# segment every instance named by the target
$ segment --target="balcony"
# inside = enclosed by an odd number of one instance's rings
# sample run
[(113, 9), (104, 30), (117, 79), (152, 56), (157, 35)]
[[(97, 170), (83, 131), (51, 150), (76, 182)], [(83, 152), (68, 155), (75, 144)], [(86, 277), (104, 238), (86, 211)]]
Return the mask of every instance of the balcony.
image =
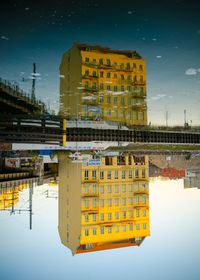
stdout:
[(82, 79), (87, 79), (91, 80), (94, 79), (98, 79), (98, 76), (90, 75), (84, 74), (86, 75), (82, 75)]
[(142, 86), (146, 85), (146, 81), (135, 81), (131, 83), (131, 85), (136, 86), (141, 86), (144, 85)]
[(146, 110), (147, 108), (148, 107), (144, 104), (139, 103), (132, 105), (132, 109), (135, 110)]

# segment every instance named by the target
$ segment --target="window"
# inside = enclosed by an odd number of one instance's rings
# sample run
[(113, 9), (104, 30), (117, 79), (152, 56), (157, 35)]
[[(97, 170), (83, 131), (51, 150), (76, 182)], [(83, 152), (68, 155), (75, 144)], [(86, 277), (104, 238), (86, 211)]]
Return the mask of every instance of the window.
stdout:
[(100, 193), (103, 194), (104, 192), (104, 186), (102, 184), (100, 187)]
[(100, 171), (100, 179), (104, 179), (104, 171)]
[(85, 208), (89, 208), (89, 201), (87, 200), (84, 201), (85, 207)]
[(104, 200), (100, 200), (100, 206), (103, 207), (104, 207)]
[(103, 65), (103, 59), (101, 57), (99, 60), (99, 64), (102, 65)]
[(88, 82), (86, 80), (85, 84), (85, 88), (88, 88)]
[(101, 214), (101, 221), (104, 221), (104, 214)]
[(121, 91), (124, 91), (124, 86), (121, 86)]
[(112, 217), (111, 213), (108, 213), (108, 220), (111, 220), (112, 218)]
[(107, 59), (107, 65), (109, 65), (110, 67), (111, 63), (110, 59)]
[(118, 172), (119, 171), (115, 170), (115, 179), (118, 179)]
[(119, 232), (119, 226), (116, 226), (115, 228), (115, 232)]
[(103, 101), (103, 96), (100, 96), (99, 98), (99, 102), (102, 103)]
[[(116, 84), (114, 87), (114, 91), (117, 91), (118, 90)], [(117, 103), (116, 101), (115, 103)]]
[(145, 178), (145, 169), (142, 169), (142, 178)]
[(104, 72), (102, 70), (100, 73), (100, 77), (103, 78)]
[(104, 234), (104, 226), (101, 226), (100, 231), (101, 229), (101, 234)]
[(85, 180), (88, 180), (88, 176), (89, 172), (88, 170), (85, 170)]
[(139, 67), (140, 70), (143, 70), (143, 66), (141, 64)]
[(146, 223), (143, 224), (143, 229), (146, 229)]
[(139, 182), (136, 182), (136, 191), (139, 191)]
[(133, 198), (131, 198), (133, 197), (129, 198), (129, 205), (133, 205)]
[(135, 85), (134, 90), (134, 95), (137, 95), (137, 87)]
[(144, 112), (141, 112), (140, 114), (141, 120), (144, 120)]
[(131, 75), (127, 76), (127, 80), (131, 81), (129, 80), (131, 80), (131, 76), (129, 76)]
[(125, 170), (122, 170), (122, 179), (125, 179)]
[(127, 67), (126, 65), (127, 70), (130, 70), (130, 63), (127, 63)]
[(96, 235), (96, 229), (93, 229), (93, 235)]
[(131, 113), (132, 112), (128, 111), (128, 120), (131, 120)]
[(97, 76), (97, 72), (95, 71), (93, 71), (93, 77), (96, 77)]
[(89, 216), (87, 215), (85, 215), (85, 222), (88, 222), (89, 220)]
[(136, 230), (139, 230), (140, 229), (140, 225), (138, 224), (136, 224)]
[(111, 110), (109, 110), (111, 109), (107, 110), (107, 116), (110, 117), (111, 115)]
[(95, 57), (93, 60), (94, 64), (96, 61)]
[(146, 215), (146, 210), (143, 210), (143, 217), (147, 216)]
[(121, 117), (124, 118), (125, 116), (125, 112), (123, 111), (121, 111)]
[(107, 171), (107, 179), (111, 179), (111, 171)]
[(118, 102), (118, 98), (116, 97), (114, 97), (114, 103), (116, 104)]
[(143, 87), (140, 88), (140, 93), (143, 94)]
[(130, 92), (131, 91), (131, 87), (129, 86), (127, 86), (127, 91)]
[(124, 226), (121, 228), (123, 228), (123, 232), (127, 231), (126, 230), (126, 225), (122, 225)]
[(89, 70), (85, 70), (85, 75), (88, 76), (89, 74)]
[(129, 179), (133, 178), (132, 177), (132, 170), (129, 170)]
[(123, 193), (126, 192), (126, 185), (124, 183), (122, 186), (122, 191)]
[(107, 103), (110, 103), (111, 101), (110, 95), (108, 98), (107, 96)]
[(118, 111), (114, 111), (114, 117), (117, 118), (118, 116)]
[(129, 217), (132, 218), (133, 218), (133, 211), (131, 209), (129, 212)]
[(119, 193), (119, 186), (117, 185), (115, 185), (115, 193)]
[(96, 194), (96, 188), (97, 190), (96, 184), (93, 184), (93, 194)]
[(143, 76), (140, 76), (140, 82), (143, 82)]
[(95, 180), (96, 178), (96, 170), (93, 170), (92, 173), (92, 179)]
[(107, 90), (111, 90), (111, 89), (110, 85), (107, 85)]
[(124, 67), (124, 63), (121, 63), (120, 66), (120, 68), (123, 68)]
[(132, 99), (128, 98), (128, 105), (131, 105), (131, 100)]
[(143, 204), (146, 204), (146, 198), (147, 197), (143, 196)]
[(112, 186), (108, 186), (107, 189), (108, 187), (107, 191), (108, 193), (112, 193)]
[(96, 82), (93, 82), (92, 87), (94, 89), (96, 89)]
[(126, 198), (122, 198), (122, 205), (125, 206), (126, 204)]
[(89, 187), (87, 186), (85, 186), (85, 194), (88, 194), (89, 192)]
[(133, 68), (136, 68), (136, 64), (134, 62), (133, 64)]
[(129, 192), (133, 192), (133, 185), (131, 184), (129, 184)]
[(85, 230), (85, 236), (89, 236), (89, 230)]
[(110, 72), (107, 72), (107, 78), (110, 78)]
[(96, 198), (93, 198), (93, 208), (96, 208), (98, 206), (96, 205), (97, 199)]
[(108, 227), (108, 233), (112, 233), (112, 228), (110, 227)]
[(119, 206), (119, 198), (115, 198), (115, 206)]
[(138, 178), (139, 178), (139, 170), (137, 168), (135, 171), (135, 177)]
[(139, 197), (140, 196), (136, 195), (136, 204), (139, 204)]
[(96, 214), (93, 214), (93, 221), (96, 221)]
[(111, 207), (112, 205), (112, 199), (108, 199), (108, 207)]
[(124, 80), (124, 75), (121, 75), (121, 79)]
[(136, 217), (137, 217), (141, 216), (139, 214), (139, 209), (136, 209)]
[(115, 219), (119, 219), (119, 212), (115, 212)]
[(122, 214), (122, 218), (125, 219), (126, 217), (126, 211), (123, 211)]
[(85, 59), (85, 62), (89, 62), (89, 58), (87, 56)]
[(137, 76), (135, 74), (134, 79), (135, 83), (137, 80)]
[(114, 74), (114, 78), (117, 78), (117, 74)]
[(133, 228), (133, 223), (130, 223), (129, 226), (129, 230), (131, 230), (132, 232)]

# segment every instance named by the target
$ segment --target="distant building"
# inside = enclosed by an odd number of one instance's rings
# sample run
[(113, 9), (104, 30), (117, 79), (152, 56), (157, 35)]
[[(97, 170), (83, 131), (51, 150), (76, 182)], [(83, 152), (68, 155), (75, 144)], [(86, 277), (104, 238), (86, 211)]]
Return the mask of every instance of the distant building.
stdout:
[(77, 118), (99, 119), (109, 121), (115, 121), (132, 125), (147, 125), (146, 87), (146, 71), (145, 60), (135, 51), (126, 51), (114, 50), (99, 46), (91, 46), (84, 44), (80, 44), (74, 43), (73, 47), (63, 55), (62, 61), (60, 67), (60, 112), (62, 115)]
[(102, 157), (100, 166), (94, 165), (95, 166), (79, 163), (72, 163), (66, 159), (62, 159), (59, 164), (59, 177), (60, 181), (59, 190), (59, 232), (62, 243), (66, 246), (71, 249), (73, 255), (80, 253), (140, 245), (146, 236), (150, 236), (149, 213), (148, 156), (139, 157), (119, 155), (114, 157)]

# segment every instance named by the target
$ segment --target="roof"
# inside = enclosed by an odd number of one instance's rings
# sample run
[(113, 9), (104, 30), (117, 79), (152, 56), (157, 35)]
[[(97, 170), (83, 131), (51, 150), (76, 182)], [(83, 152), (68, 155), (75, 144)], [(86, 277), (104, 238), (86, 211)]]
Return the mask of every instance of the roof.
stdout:
[(124, 55), (130, 58), (141, 59), (143, 58), (134, 50), (135, 51), (127, 50), (113, 50), (108, 47), (104, 47), (97, 45), (93, 45), (93, 46), (82, 43), (82, 44), (75, 42), (74, 41), (74, 45), (78, 47), (80, 50), (85, 51), (93, 51), (91, 50), (98, 51), (104, 53), (112, 53), (117, 54)]

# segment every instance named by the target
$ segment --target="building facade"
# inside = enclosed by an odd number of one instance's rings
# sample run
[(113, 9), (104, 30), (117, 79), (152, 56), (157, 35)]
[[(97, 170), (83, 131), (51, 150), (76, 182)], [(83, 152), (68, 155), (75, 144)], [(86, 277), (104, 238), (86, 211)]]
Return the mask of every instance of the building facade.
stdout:
[(62, 61), (60, 67), (60, 112), (62, 115), (77, 118), (101, 119), (107, 121), (114, 121), (131, 125), (147, 125), (146, 87), (146, 70), (145, 61), (136, 51), (119, 51), (108, 48), (104, 48), (99, 46), (91, 46), (84, 44), (80, 44), (74, 43), (73, 47), (63, 55)]
[(101, 157), (99, 166), (79, 163), (75, 164), (68, 161), (61, 161), (59, 166), (60, 170), (59, 203), (59, 231), (61, 240), (64, 245), (71, 249), (73, 254), (116, 248), (139, 245), (141, 244), (145, 237), (150, 235), (149, 214), (148, 156), (140, 157), (128, 155)]

